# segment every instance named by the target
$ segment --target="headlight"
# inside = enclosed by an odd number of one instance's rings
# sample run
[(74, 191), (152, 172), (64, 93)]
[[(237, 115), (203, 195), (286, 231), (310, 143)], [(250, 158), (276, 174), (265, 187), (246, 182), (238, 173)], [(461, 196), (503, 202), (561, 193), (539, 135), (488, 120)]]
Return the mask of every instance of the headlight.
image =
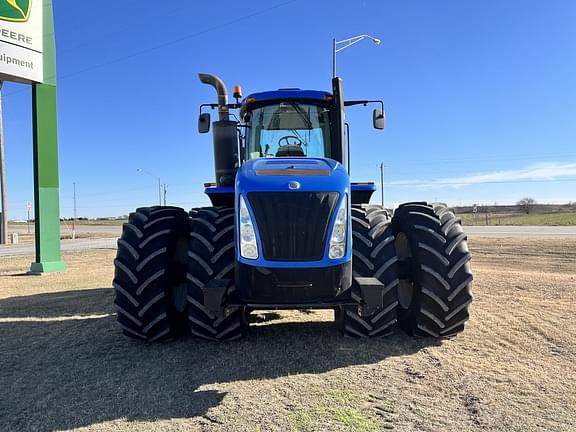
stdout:
[(259, 255), (254, 226), (249, 212), (242, 195), (240, 195), (239, 218), (240, 254), (243, 258), (252, 259), (257, 259)]
[(348, 218), (347, 209), (347, 197), (344, 196), (338, 210), (332, 231), (329, 250), (329, 259), (341, 259), (346, 253), (347, 227)]

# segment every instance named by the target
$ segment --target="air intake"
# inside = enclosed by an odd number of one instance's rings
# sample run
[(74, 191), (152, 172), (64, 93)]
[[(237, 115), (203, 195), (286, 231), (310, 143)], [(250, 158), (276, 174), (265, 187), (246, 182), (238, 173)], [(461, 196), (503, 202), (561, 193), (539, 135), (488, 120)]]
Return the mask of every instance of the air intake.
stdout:
[(262, 245), (264, 258), (271, 261), (316, 261), (322, 259), (324, 255), (327, 234), (329, 230), (329, 222), (336, 203), (338, 199), (338, 193), (332, 192), (253, 192), (248, 194), (248, 199), (254, 213)]

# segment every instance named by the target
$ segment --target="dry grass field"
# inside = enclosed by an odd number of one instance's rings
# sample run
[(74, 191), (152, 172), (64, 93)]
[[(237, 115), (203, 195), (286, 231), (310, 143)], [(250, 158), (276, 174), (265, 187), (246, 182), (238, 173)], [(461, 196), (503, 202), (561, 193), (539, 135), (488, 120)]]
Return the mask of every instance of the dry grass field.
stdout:
[(71, 270), (63, 274), (40, 276), (21, 275), (29, 266), (29, 257), (0, 258), (0, 430), (5, 431), (310, 431), (576, 431), (576, 241), (472, 239), (475, 278), (472, 318), (463, 335), (439, 344), (398, 334), (382, 340), (351, 340), (341, 338), (331, 323), (332, 313), (326, 311), (257, 313), (250, 337), (237, 343), (215, 344), (183, 339), (173, 343), (148, 345), (122, 337), (115, 323), (111, 285), (113, 251), (78, 252), (64, 256)]
[(464, 225), (474, 225), (478, 226), (493, 225), (526, 226), (524, 225), (537, 226), (567, 226), (576, 225), (576, 212), (555, 212), (553, 213), (533, 213), (529, 214), (521, 213), (501, 213), (490, 213), (487, 218), (487, 215), (483, 213), (472, 214), (474, 213), (459, 213), (458, 215), (462, 220)]

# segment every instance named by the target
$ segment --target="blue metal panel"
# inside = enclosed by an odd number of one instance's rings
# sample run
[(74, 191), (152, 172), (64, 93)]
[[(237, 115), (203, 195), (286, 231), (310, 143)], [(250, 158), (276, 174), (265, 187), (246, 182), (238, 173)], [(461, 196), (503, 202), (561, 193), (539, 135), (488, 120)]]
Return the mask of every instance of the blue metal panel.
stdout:
[(376, 191), (376, 187), (374, 183), (352, 183), (351, 185), (351, 189), (353, 192), (356, 191), (372, 191), (372, 192)]
[(204, 189), (204, 193), (208, 195), (215, 194), (225, 194), (234, 193), (235, 189), (234, 187), (230, 186), (219, 186), (221, 187), (215, 186), (209, 186), (211, 187), (207, 187)]
[[(260, 267), (289, 268), (313, 268), (334, 266), (348, 262), (352, 259), (352, 249), (350, 203), (350, 181), (345, 168), (339, 163), (331, 159), (313, 158), (284, 158), (264, 158), (249, 160), (239, 169), (236, 179), (236, 208), (239, 208), (239, 195), (243, 195), (254, 225), (259, 252), (259, 258), (255, 260), (247, 259), (240, 256), (239, 239), (236, 235), (236, 260), (244, 264)], [(300, 188), (293, 192), (339, 192), (339, 198), (330, 220), (324, 255), (321, 260), (301, 262), (293, 261), (270, 261), (263, 258), (263, 249), (258, 228), (258, 222), (245, 195), (250, 192), (290, 192), (288, 185), (292, 181), (300, 182)], [(342, 259), (328, 259), (329, 241), (338, 209), (343, 199), (348, 200), (348, 229), (346, 253)], [(329, 169), (329, 175), (323, 176), (273, 175), (275, 176), (260, 175), (256, 172), (268, 169), (280, 170), (289, 167), (299, 170)], [(237, 214), (236, 215), (236, 232), (239, 233)]]

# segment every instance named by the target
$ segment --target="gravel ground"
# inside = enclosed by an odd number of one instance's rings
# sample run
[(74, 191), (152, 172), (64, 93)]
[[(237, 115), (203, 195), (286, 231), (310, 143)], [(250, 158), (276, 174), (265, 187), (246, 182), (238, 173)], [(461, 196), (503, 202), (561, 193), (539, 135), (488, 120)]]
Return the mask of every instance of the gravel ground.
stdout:
[(69, 253), (65, 257), (70, 269), (67, 273), (41, 276), (22, 275), (29, 267), (29, 258), (0, 257), (0, 430), (5, 431), (328, 431), (576, 431), (576, 328), (574, 308), (576, 297), (576, 240), (472, 239), (475, 299), (471, 321), (462, 335), (439, 344), (398, 334), (379, 340), (358, 341), (341, 338), (333, 326), (331, 311), (258, 312), (250, 335), (245, 340), (227, 344), (215, 344), (183, 339), (173, 343), (148, 345), (123, 338), (115, 324), (111, 286), (113, 251), (101, 250)]

